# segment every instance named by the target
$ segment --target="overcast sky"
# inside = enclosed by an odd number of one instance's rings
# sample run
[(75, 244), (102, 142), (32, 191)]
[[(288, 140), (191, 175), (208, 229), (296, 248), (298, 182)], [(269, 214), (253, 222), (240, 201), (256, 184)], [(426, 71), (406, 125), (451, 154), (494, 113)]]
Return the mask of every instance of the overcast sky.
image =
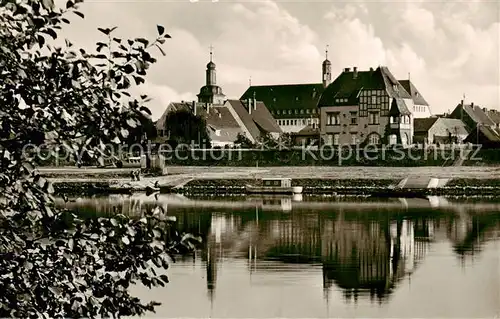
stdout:
[(152, 68), (143, 91), (156, 99), (150, 106), (156, 119), (169, 102), (194, 99), (205, 80), (205, 68), (209, 58), (209, 45), (214, 45), (214, 61), (217, 66), (217, 82), (229, 98), (238, 98), (248, 87), (250, 76), (254, 85), (297, 83), (321, 83), (321, 65), (325, 55), (325, 45), (329, 45), (329, 58), (332, 63), (333, 79), (346, 67), (357, 66), (360, 71), (386, 64), (398, 79), (407, 79), (409, 72), (412, 80), (431, 106), (433, 113), (441, 113), (454, 108), (465, 93), (466, 101), (490, 108), (500, 108), (499, 82), (500, 6), (496, 1), (376, 1), (351, 2), (331, 1), (221, 1), (200, 0), (194, 3), (187, 0), (123, 1), (101, 0), (87, 0), (80, 6), (86, 19), (72, 18), (72, 24), (65, 28), (63, 35), (79, 46), (88, 47), (103, 38), (96, 28), (118, 26), (117, 34), (124, 37), (142, 36), (152, 38), (156, 37), (156, 24), (162, 24), (172, 37), (164, 46), (167, 56), (163, 57), (158, 53), (159, 62)]

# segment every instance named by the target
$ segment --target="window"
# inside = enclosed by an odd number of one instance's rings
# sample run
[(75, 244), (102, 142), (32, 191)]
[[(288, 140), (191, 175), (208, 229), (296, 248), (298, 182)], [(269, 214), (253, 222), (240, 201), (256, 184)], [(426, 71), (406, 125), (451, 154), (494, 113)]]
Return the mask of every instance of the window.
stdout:
[(379, 113), (377, 112), (370, 112), (369, 115), (369, 125), (378, 125), (379, 123)]
[(294, 125), (297, 125), (298, 120), (296, 118), (294, 121)]
[(369, 144), (375, 144), (375, 145), (380, 143), (380, 139), (378, 134), (374, 133), (369, 136)]
[(377, 104), (377, 97), (374, 95), (372, 95), (371, 100), (371, 104)]
[(316, 109), (313, 109), (312, 112), (314, 114), (316, 114)]
[(277, 110), (276, 113), (277, 114), (279, 115), (280, 114), (280, 110)]
[(357, 125), (357, 112), (350, 112), (351, 118), (351, 123), (349, 124), (353, 125)]
[(288, 114), (292, 114), (292, 111), (290, 110), (288, 110)]
[(310, 110), (308, 108), (306, 111), (307, 114), (310, 114)]
[(354, 145), (358, 144), (358, 140), (357, 135), (356, 133), (351, 133), (351, 144)]
[(302, 108), (300, 111), (300, 114), (304, 114), (304, 110)]
[(296, 114), (298, 114), (298, 110), (297, 109), (293, 112)]
[(326, 142), (325, 140), (326, 145), (332, 145), (333, 143), (333, 135), (331, 134), (327, 134), (326, 137)]
[(333, 135), (333, 144), (335, 145), (339, 145), (339, 140), (340, 134), (336, 133), (334, 134)]
[(327, 113), (327, 125), (340, 125), (340, 114), (339, 112), (336, 112), (332, 113)]

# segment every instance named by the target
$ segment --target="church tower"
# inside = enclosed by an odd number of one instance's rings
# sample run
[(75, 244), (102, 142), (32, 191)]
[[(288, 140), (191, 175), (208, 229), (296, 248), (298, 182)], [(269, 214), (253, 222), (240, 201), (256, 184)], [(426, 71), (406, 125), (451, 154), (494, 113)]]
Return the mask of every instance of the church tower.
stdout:
[(223, 94), (222, 90), (216, 83), (216, 66), (213, 60), (213, 48), (214, 47), (210, 46), (210, 60), (207, 65), (206, 74), (206, 84), (200, 89), (200, 93), (197, 95), (198, 99), (198, 102), (204, 103), (208, 103), (216, 105), (222, 105), (225, 103), (226, 99), (225, 95)]
[(325, 60), (323, 61), (322, 68), (322, 79), (323, 87), (326, 88), (331, 82), (331, 63), (328, 59), (328, 44), (325, 51)]

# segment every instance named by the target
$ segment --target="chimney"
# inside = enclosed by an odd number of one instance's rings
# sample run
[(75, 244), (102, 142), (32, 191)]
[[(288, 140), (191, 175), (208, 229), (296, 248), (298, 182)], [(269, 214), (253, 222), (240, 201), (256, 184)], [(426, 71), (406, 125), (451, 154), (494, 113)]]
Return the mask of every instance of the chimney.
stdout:
[(464, 100), (462, 99), (460, 103), (461, 106), (465, 105), (464, 104)]
[(248, 112), (250, 115), (252, 112), (252, 107), (251, 103), (252, 105), (252, 101), (249, 97), (247, 100)]
[(369, 72), (371, 72), (375, 71), (374, 70), (371, 66), (369, 70), (371, 71)]
[(344, 72), (349, 72), (350, 70), (350, 68), (346, 68), (345, 67)]
[(353, 67), (353, 79), (356, 79), (357, 77), (357, 67)]
[(192, 110), (194, 115), (196, 116), (197, 115), (196, 112), (196, 103), (194, 100), (192, 103)]

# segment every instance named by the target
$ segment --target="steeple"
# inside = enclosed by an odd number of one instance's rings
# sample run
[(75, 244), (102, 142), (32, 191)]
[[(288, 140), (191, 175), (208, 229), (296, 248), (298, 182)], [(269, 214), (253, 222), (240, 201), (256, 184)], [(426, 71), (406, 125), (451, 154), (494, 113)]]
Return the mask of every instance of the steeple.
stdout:
[(326, 88), (331, 82), (331, 63), (328, 59), (328, 51), (329, 45), (327, 45), (325, 51), (325, 60), (323, 61), (322, 68), (322, 78), (323, 86)]
[(214, 62), (213, 61), (213, 47), (211, 44), (209, 48), (210, 50), (210, 61), (207, 65), (206, 76), (206, 85), (209, 86), (215, 86), (216, 84), (216, 66)]

